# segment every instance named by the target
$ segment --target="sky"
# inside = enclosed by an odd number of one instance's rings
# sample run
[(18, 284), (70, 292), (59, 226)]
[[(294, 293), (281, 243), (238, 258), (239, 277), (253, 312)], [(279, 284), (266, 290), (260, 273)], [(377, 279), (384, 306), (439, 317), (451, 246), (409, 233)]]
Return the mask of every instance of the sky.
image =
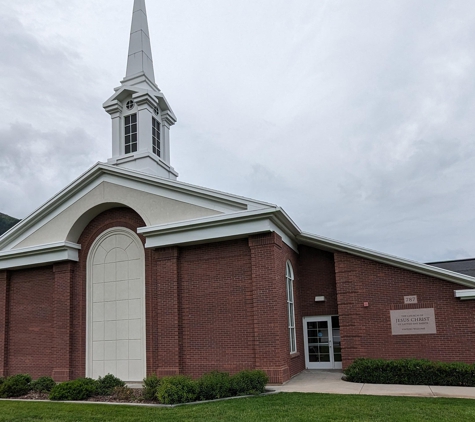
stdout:
[[(147, 6), (157, 84), (165, 94), (179, 120), (171, 130), (172, 165), (181, 174), (178, 180), (280, 205), (304, 231), (405, 258), (426, 262), (475, 257), (475, 2), (471, 0), (172, 0), (147, 0)], [(111, 117), (101, 108), (125, 75), (133, 0), (16, 0), (0, 0), (0, 93), (0, 212), (22, 219), (95, 164), (111, 157)]]

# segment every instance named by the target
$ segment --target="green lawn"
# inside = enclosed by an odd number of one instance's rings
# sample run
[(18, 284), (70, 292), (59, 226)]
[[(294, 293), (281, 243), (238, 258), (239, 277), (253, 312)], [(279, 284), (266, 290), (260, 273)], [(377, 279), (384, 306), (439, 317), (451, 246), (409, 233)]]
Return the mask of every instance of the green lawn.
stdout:
[(167, 409), (101, 405), (56, 403), (48, 402), (43, 403), (31, 402), (0, 402), (0, 421), (72, 421), (76, 422), (85, 421), (141, 421), (181, 421), (240, 421), (253, 422), (270, 421), (274, 422), (285, 421), (380, 421), (384, 422), (397, 421), (433, 422), (438, 421), (471, 422), (475, 420), (475, 401), (471, 400), (456, 399), (355, 396), (287, 393), (263, 397), (250, 398)]

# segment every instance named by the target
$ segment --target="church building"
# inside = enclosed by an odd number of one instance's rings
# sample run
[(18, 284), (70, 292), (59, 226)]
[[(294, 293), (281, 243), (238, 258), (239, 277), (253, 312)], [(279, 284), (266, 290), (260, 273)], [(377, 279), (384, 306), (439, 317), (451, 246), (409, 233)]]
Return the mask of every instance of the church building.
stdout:
[(283, 383), (305, 369), (342, 369), (358, 358), (417, 358), (474, 363), (475, 355), (475, 278), (439, 267), (412, 262), (301, 231), (280, 206), (178, 181), (170, 159), (171, 131), (177, 119), (168, 101), (156, 84), (145, 0), (135, 0), (126, 75), (104, 106), (112, 121), (112, 158), (91, 168), (0, 238), (0, 376), (28, 373), (34, 377), (51, 376), (58, 382), (86, 376), (94, 378), (111, 373), (127, 382), (138, 382), (151, 373), (163, 376), (182, 374), (197, 377), (214, 369), (233, 373), (246, 369), (263, 369), (274, 383)]

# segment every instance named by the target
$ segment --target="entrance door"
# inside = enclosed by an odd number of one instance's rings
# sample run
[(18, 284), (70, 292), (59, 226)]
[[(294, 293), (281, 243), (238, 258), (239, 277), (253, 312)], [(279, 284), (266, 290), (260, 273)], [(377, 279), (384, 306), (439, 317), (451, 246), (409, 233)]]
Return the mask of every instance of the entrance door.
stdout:
[(323, 317), (304, 317), (304, 333), (305, 347), (306, 369), (342, 369), (340, 328), (338, 316), (325, 316)]

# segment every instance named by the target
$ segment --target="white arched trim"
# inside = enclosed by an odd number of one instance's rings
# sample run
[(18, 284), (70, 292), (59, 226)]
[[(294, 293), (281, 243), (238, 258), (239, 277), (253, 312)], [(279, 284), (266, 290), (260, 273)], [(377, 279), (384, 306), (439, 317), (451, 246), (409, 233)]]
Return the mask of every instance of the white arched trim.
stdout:
[(116, 227), (103, 232), (94, 242), (87, 257), (86, 304), (87, 313), (86, 330), (86, 376), (93, 378), (111, 373), (125, 381), (141, 381), (146, 375), (146, 334), (145, 299), (145, 258), (144, 247), (137, 234), (126, 228)]

